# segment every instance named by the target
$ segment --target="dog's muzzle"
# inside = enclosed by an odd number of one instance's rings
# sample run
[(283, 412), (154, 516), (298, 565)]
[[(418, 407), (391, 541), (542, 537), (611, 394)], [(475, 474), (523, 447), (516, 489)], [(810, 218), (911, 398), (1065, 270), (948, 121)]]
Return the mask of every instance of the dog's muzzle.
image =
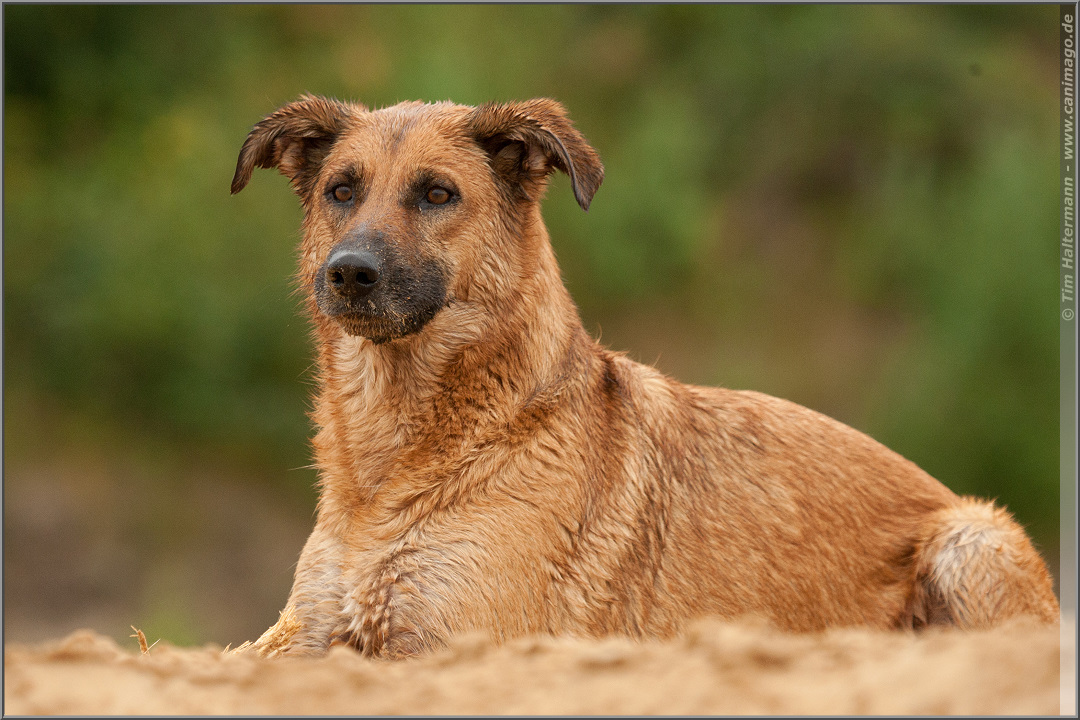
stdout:
[(334, 320), (347, 334), (369, 338), (377, 344), (418, 332), (447, 302), (445, 271), (438, 262), (417, 260), (406, 262), (381, 233), (364, 233), (349, 238), (330, 249), (326, 262), (316, 271), (313, 284), (316, 304), (321, 314)]

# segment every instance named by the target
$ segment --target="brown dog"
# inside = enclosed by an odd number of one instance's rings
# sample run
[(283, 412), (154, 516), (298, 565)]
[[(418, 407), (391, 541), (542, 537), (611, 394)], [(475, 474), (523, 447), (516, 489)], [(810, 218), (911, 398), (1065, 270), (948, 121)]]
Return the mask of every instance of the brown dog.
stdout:
[(255, 167), (277, 168), (290, 179), (305, 208), (299, 277), (307, 296), (318, 348), (319, 387), (313, 414), (321, 492), (316, 525), (301, 555), (291, 595), (278, 623), (249, 647), (267, 655), (320, 652), (344, 642), (371, 656), (397, 658), (437, 647), (453, 633), (483, 628), (498, 640), (528, 634), (666, 636), (695, 616), (758, 614), (784, 629), (805, 631), (846, 624), (898, 629), (946, 622), (972, 628), (1024, 613), (1052, 623), (1059, 613), (1049, 574), (1021, 528), (1004, 511), (974, 499), (962, 499), (910, 462), (848, 426), (797, 405), (761, 394), (684, 385), (602, 347), (586, 333), (563, 283), (538, 206), (551, 171), (567, 172), (577, 201), (586, 209), (603, 178), (601, 161), (556, 102), (544, 99), (474, 108), (445, 103), (405, 103), (377, 111), (316, 97), (303, 97), (257, 123), (241, 149), (231, 191), (242, 190)]

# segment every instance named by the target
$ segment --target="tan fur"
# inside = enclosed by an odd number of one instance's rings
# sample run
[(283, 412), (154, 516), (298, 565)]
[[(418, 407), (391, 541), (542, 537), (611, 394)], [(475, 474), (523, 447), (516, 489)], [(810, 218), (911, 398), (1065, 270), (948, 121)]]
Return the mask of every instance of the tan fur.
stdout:
[[(959, 498), (909, 461), (847, 426), (795, 404), (756, 393), (686, 386), (600, 346), (585, 332), (561, 278), (538, 207), (548, 176), (555, 168), (569, 174), (578, 203), (587, 208), (604, 175), (599, 159), (556, 102), (544, 99), (474, 108), (448, 104), (405, 103), (378, 111), (307, 96), (275, 112), (252, 130), (240, 154), (232, 191), (243, 189), (255, 167), (277, 167), (290, 178), (305, 207), (298, 279), (307, 294), (318, 352), (319, 385), (313, 413), (321, 493), (316, 524), (299, 560), (295, 583), (281, 620), (250, 647), (268, 655), (323, 652), (333, 643), (349, 643), (368, 656), (397, 658), (440, 646), (451, 634), (483, 628), (498, 640), (528, 634), (666, 636), (695, 616), (758, 614), (793, 632), (845, 625), (898, 628), (946, 622), (973, 627), (1026, 613), (1053, 623), (1059, 614), (1047, 570), (1021, 529), (1002, 511), (985, 502)], [(428, 270), (446, 280), (442, 306), (420, 329), (399, 336), (377, 328), (405, 326), (407, 313), (388, 303), (377, 319), (328, 317), (315, 283), (331, 249), (350, 237), (383, 239), (406, 277)], [(415, 197), (425, 181), (456, 187), (460, 196), (444, 207), (421, 206)], [(328, 189), (348, 177), (357, 199), (347, 206), (334, 204)]]

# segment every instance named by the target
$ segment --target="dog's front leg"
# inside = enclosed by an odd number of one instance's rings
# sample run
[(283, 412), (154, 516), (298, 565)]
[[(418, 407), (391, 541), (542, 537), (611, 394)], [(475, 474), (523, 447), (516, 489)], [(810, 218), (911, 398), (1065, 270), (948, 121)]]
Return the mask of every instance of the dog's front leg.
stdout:
[(418, 563), (406, 551), (402, 556), (386, 558), (375, 572), (364, 572), (352, 581), (344, 605), (349, 621), (347, 641), (364, 656), (388, 659), (399, 659), (417, 655), (443, 646), (450, 630), (445, 618), (445, 608), (440, 608), (440, 594), (430, 592), (427, 582), (421, 580), (426, 574), (429, 578), (437, 576), (437, 572)]
[(276, 657), (280, 655), (315, 655), (324, 653), (335, 640), (347, 636), (348, 622), (343, 614), (342, 561), (343, 551), (340, 536), (321, 524), (317, 524), (301, 554), (289, 599), (277, 622), (253, 643), (246, 643), (237, 648), (234, 652), (252, 652), (267, 657)]

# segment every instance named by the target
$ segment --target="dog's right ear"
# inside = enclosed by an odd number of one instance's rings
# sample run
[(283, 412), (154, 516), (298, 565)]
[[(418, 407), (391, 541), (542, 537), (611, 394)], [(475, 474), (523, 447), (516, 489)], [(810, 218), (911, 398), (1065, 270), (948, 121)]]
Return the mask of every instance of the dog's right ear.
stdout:
[(246, 186), (255, 167), (268, 168), (277, 167), (281, 173), (290, 179), (295, 190), (301, 197), (306, 196), (334, 142), (347, 125), (354, 112), (365, 108), (317, 96), (304, 95), (298, 100), (282, 107), (255, 125), (242, 146), (231, 186), (232, 195), (237, 193)]

